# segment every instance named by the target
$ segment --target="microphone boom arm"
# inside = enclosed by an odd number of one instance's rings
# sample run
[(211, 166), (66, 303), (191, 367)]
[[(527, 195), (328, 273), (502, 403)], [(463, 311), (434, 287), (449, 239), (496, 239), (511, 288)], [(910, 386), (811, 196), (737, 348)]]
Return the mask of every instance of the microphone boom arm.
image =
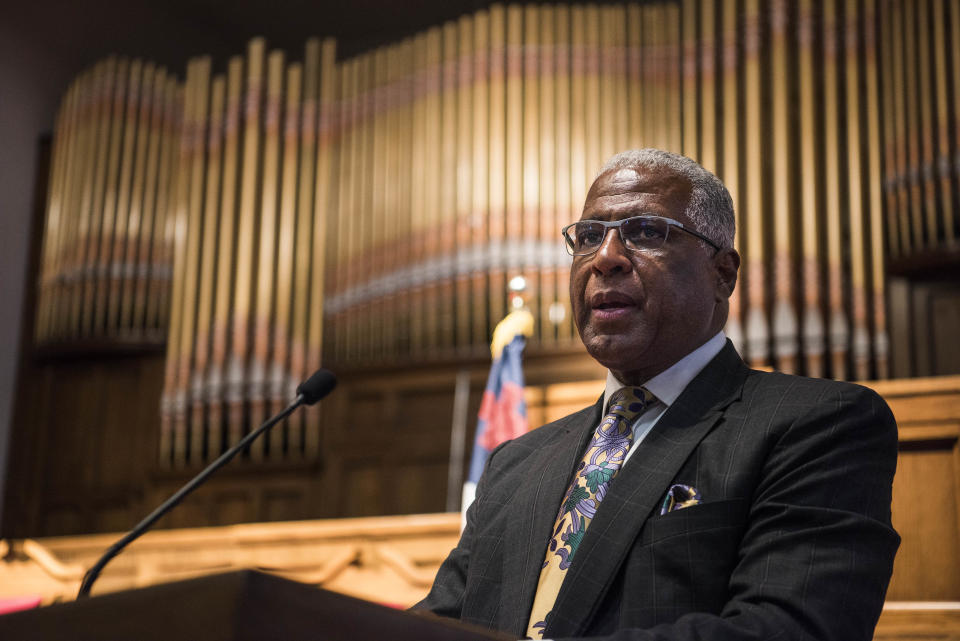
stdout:
[(272, 417), (225, 452), (146, 517), (124, 536), (112, 545), (90, 569), (84, 576), (77, 598), (79, 599), (89, 596), (92, 585), (106, 565), (129, 544), (139, 537), (158, 520), (166, 514), (215, 472), (231, 460), (254, 440), (277, 423), (284, 419), (303, 404), (313, 404), (298, 388), (298, 394), (295, 400), (280, 413)]

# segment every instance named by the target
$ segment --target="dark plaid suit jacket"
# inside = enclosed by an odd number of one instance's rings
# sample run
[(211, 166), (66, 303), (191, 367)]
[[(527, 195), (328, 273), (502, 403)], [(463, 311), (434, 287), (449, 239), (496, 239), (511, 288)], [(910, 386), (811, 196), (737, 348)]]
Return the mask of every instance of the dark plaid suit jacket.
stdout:
[[(873, 392), (857, 385), (748, 370), (729, 342), (671, 406), (616, 477), (578, 549), (544, 633), (546, 638), (597, 636), (636, 640), (702, 639), (707, 640), (797, 639), (854, 641), (870, 639), (884, 600), (899, 539), (890, 522), (891, 488), (897, 453), (897, 428), (887, 405)], [(491, 454), (460, 541), (440, 569), (430, 594), (416, 607), (523, 637), (550, 535), (564, 493), (588, 439), (601, 417), (601, 402), (504, 444)], [(661, 516), (659, 507), (669, 487), (677, 482), (697, 487), (704, 503)]]

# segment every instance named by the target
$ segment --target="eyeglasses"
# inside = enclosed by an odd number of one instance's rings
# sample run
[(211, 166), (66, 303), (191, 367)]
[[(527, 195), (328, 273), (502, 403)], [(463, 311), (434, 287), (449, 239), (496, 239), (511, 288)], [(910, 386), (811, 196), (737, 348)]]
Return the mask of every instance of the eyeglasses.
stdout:
[(564, 238), (567, 252), (573, 256), (583, 256), (595, 253), (603, 243), (609, 228), (618, 228), (621, 242), (630, 251), (643, 252), (660, 249), (665, 243), (671, 229), (676, 228), (704, 241), (716, 250), (721, 249), (717, 244), (702, 234), (687, 228), (681, 223), (670, 218), (653, 215), (640, 215), (616, 221), (583, 220), (568, 225), (562, 228), (561, 232)]

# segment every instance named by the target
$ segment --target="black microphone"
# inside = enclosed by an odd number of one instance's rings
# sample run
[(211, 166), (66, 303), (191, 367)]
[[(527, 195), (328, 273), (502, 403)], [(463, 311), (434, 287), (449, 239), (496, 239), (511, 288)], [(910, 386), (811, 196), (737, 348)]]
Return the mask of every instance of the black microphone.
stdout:
[(314, 404), (329, 394), (336, 387), (337, 381), (335, 375), (327, 369), (319, 369), (297, 387), (296, 390), (297, 397), (303, 399), (301, 404), (309, 406)]
[(106, 551), (84, 576), (77, 598), (80, 599), (89, 596), (92, 585), (108, 562), (121, 552), (125, 547), (138, 538), (158, 520), (178, 504), (210, 476), (234, 457), (260, 435), (288, 416), (300, 406), (314, 404), (329, 394), (336, 387), (336, 376), (328, 370), (319, 369), (297, 387), (295, 400), (285, 409), (265, 422), (220, 456), (181, 488)]

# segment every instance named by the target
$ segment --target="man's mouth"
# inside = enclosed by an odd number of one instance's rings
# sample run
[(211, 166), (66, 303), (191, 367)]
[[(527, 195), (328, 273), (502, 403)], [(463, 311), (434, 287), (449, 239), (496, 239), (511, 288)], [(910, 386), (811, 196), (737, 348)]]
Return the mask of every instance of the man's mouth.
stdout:
[(595, 293), (591, 298), (591, 307), (594, 309), (611, 309), (635, 306), (636, 302), (632, 297), (622, 292), (616, 291), (605, 291)]
[(636, 301), (630, 296), (622, 292), (614, 291), (599, 292), (591, 296), (590, 303), (591, 308), (595, 316), (601, 319), (615, 319), (630, 309), (637, 306)]

